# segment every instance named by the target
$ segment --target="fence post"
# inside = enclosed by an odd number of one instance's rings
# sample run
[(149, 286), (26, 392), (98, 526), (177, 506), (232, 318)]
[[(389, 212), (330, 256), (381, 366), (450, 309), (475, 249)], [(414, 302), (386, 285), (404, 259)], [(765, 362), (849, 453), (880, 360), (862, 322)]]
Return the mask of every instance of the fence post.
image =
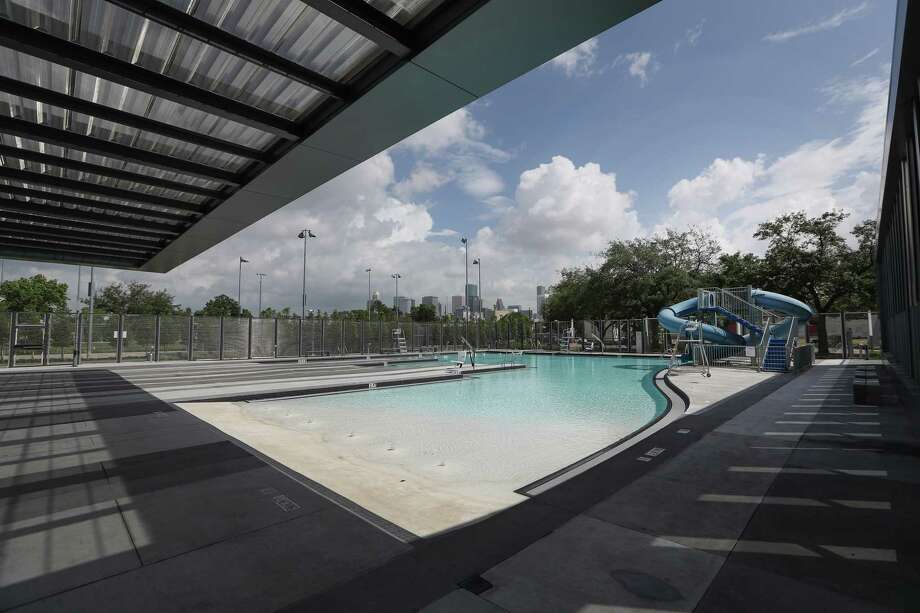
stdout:
[(124, 314), (118, 314), (118, 323), (116, 345), (116, 363), (120, 363), (122, 360), (123, 342), (124, 320)]
[(276, 316), (273, 320), (273, 352), (272, 357), (277, 359), (278, 355), (278, 340), (279, 326), (278, 319)]
[(47, 366), (49, 362), (50, 340), (50, 330), (51, 314), (45, 313), (43, 320), (43, 336), (42, 359), (42, 365)]
[(326, 353), (325, 338), (326, 319), (320, 319), (321, 337), (320, 350), (320, 355), (325, 357)]
[(845, 312), (841, 311), (840, 314), (840, 321), (841, 339), (842, 353), (843, 359), (849, 359), (849, 349), (850, 349), (847, 336), (846, 327), (846, 316)]
[(298, 335), (298, 358), (302, 357), (303, 351), (303, 318), (299, 318)]
[(161, 329), (161, 315), (157, 314), (155, 317), (154, 344), (153, 361), (158, 362), (160, 358)]
[(74, 333), (74, 349), (72, 363), (72, 367), (76, 367), (80, 364), (80, 359), (82, 340), (82, 312), (78, 312), (76, 315), (76, 327)]
[(8, 368), (15, 368), (15, 349), (18, 321), (18, 313), (13, 311), (10, 315), (10, 324), (9, 345)]
[(340, 344), (340, 348), (343, 355), (348, 352), (346, 341), (346, 319), (342, 319), (341, 329)]
[(193, 353), (193, 344), (194, 322), (194, 316), (190, 315), (188, 322), (188, 334), (187, 357), (188, 361), (193, 361), (194, 356)]
[(252, 351), (253, 329), (253, 318), (254, 317), (250, 316), (248, 322), (247, 350), (247, 359), (252, 359)]
[(219, 332), (218, 355), (218, 359), (223, 361), (224, 349), (224, 317), (220, 315), (219, 322)]

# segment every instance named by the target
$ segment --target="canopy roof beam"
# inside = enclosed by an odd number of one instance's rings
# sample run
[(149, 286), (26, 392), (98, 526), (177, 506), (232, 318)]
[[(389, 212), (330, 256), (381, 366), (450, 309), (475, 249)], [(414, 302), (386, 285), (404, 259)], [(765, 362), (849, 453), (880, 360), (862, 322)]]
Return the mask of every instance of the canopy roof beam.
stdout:
[(295, 140), (299, 138), (299, 130), (296, 124), (279, 116), (201, 88), (183, 82), (38, 30), (4, 19), (0, 19), (0, 45), (60, 65), (92, 75), (224, 118), (243, 124), (286, 139)]
[(197, 163), (116, 143), (109, 141), (16, 118), (0, 117), (0, 131), (15, 136), (88, 152), (180, 173), (223, 182), (234, 186), (239, 185), (241, 179), (233, 173)]
[(263, 151), (227, 141), (151, 119), (146, 117), (82, 99), (71, 95), (0, 76), (0, 90), (16, 96), (45, 103), (56, 107), (91, 116), (189, 143), (258, 161), (269, 162)]
[(111, 3), (131, 12), (214, 47), (306, 85), (329, 96), (344, 100), (347, 96), (347, 88), (342, 84), (321, 74), (236, 36), (216, 26), (209, 24), (181, 11), (155, 0), (107, 0)]
[(307, 5), (363, 36), (394, 55), (403, 58), (413, 53), (413, 46), (410, 32), (398, 23), (363, 0), (301, 0)]

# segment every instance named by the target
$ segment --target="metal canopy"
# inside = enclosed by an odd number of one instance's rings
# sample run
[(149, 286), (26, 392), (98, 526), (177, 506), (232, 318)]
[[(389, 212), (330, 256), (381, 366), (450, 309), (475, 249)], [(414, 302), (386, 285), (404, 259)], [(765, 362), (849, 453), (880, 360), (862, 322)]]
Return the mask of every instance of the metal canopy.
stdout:
[[(356, 164), (503, 83), (654, 3), (650, 0), (624, 0), (614, 3), (566, 3), (553, 0), (270, 0), (231, 3), (221, 0), (8, 0), (0, 4), (0, 257), (93, 264), (164, 272), (181, 263)], [(483, 64), (471, 52), (491, 54), (497, 61)], [(524, 14), (533, 25), (520, 23)]]
[(267, 0), (257, 3), (227, 3), (216, 0), (9, 0), (0, 7), (0, 256), (71, 262), (81, 259), (132, 269), (144, 264), (341, 109), (346, 108), (407, 57), (419, 50), (408, 46), (411, 30), (434, 23), (447, 30), (435, 17), (445, 3), (456, 19), (478, 8), (485, 0), (331, 1)]

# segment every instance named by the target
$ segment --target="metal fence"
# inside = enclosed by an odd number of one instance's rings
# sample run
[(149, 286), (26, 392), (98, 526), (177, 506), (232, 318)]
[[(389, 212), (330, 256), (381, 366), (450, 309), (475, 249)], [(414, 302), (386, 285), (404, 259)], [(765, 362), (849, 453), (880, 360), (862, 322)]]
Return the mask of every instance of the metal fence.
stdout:
[[(499, 349), (663, 354), (669, 350), (673, 337), (653, 318), (532, 322), (506, 320), (471, 322), (358, 321), (354, 320), (168, 316), (153, 315), (0, 313), (0, 365), (15, 366), (119, 362), (305, 357), (399, 352), (396, 329), (405, 341), (405, 349), (412, 352), (452, 351), (464, 348), (464, 339), (478, 349)], [(823, 313), (797, 327), (798, 345), (814, 344), (822, 356), (860, 358), (878, 354), (878, 314), (871, 312)], [(752, 360), (745, 347), (709, 347), (712, 362), (739, 365)], [(713, 316), (713, 324), (721, 323)]]

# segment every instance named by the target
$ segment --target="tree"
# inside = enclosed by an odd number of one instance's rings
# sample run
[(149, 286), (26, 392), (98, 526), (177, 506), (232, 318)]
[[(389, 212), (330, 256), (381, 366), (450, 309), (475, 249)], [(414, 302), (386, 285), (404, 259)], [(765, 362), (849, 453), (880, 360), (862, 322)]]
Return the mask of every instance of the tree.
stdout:
[(39, 274), (29, 278), (22, 278), (3, 282), (0, 286), (0, 307), (7, 311), (43, 313), (59, 313), (68, 311), (67, 298), (68, 287), (66, 283), (59, 282)]
[(412, 308), (410, 312), (410, 316), (414, 321), (421, 322), (434, 322), (437, 318), (437, 312), (434, 306), (429, 304), (421, 304)]
[(764, 264), (762, 258), (750, 253), (737, 252), (733, 254), (723, 254), (719, 259), (719, 270), (715, 277), (713, 286), (722, 287), (742, 287), (746, 286), (759, 287), (765, 285), (763, 280), (764, 272)]
[(839, 308), (848, 311), (878, 310), (875, 258), (877, 223), (873, 218), (858, 224), (851, 232), (857, 242), (856, 249), (851, 251), (848, 261), (851, 287), (849, 292), (841, 301)]
[(371, 305), (371, 315), (373, 319), (384, 320), (391, 320), (395, 318), (395, 311), (383, 303), (379, 300), (374, 300)]
[[(874, 307), (875, 272), (872, 263), (872, 253), (874, 249), (874, 222), (863, 222), (852, 231), (858, 242), (857, 249), (851, 249), (838, 231), (838, 227), (849, 215), (845, 212), (831, 211), (812, 218), (804, 212), (789, 213), (760, 225), (754, 236), (769, 243), (763, 262), (765, 285), (776, 291), (780, 291), (808, 303), (819, 313), (833, 312), (845, 307), (859, 305), (862, 309)], [(818, 318), (818, 353), (827, 353), (828, 346), (827, 332), (824, 319)]]
[[(221, 294), (208, 301), (203, 308), (195, 313), (196, 316), (227, 317), (237, 317), (241, 316), (239, 303), (235, 300), (223, 294)], [(242, 312), (242, 317), (251, 317), (251, 313), (245, 308)]]
[(271, 307), (266, 307), (260, 312), (260, 317), (265, 318), (289, 318), (294, 317), (291, 307), (285, 307), (280, 310), (277, 310)]
[(657, 313), (661, 308), (689, 295), (698, 287), (711, 285), (719, 272), (721, 250), (716, 240), (700, 229), (693, 228), (683, 232), (668, 230), (662, 235), (646, 238), (612, 241), (601, 255), (603, 261), (597, 269), (589, 267), (563, 270), (561, 281), (553, 287), (544, 307), (544, 319), (621, 319), (646, 316)]
[[(94, 308), (99, 311), (104, 312), (122, 314), (171, 315), (180, 312), (180, 307), (174, 303), (174, 296), (165, 290), (152, 290), (148, 284), (132, 281), (125, 284), (115, 283), (102, 289), (95, 297)], [(89, 299), (84, 299), (84, 304), (89, 304)]]

